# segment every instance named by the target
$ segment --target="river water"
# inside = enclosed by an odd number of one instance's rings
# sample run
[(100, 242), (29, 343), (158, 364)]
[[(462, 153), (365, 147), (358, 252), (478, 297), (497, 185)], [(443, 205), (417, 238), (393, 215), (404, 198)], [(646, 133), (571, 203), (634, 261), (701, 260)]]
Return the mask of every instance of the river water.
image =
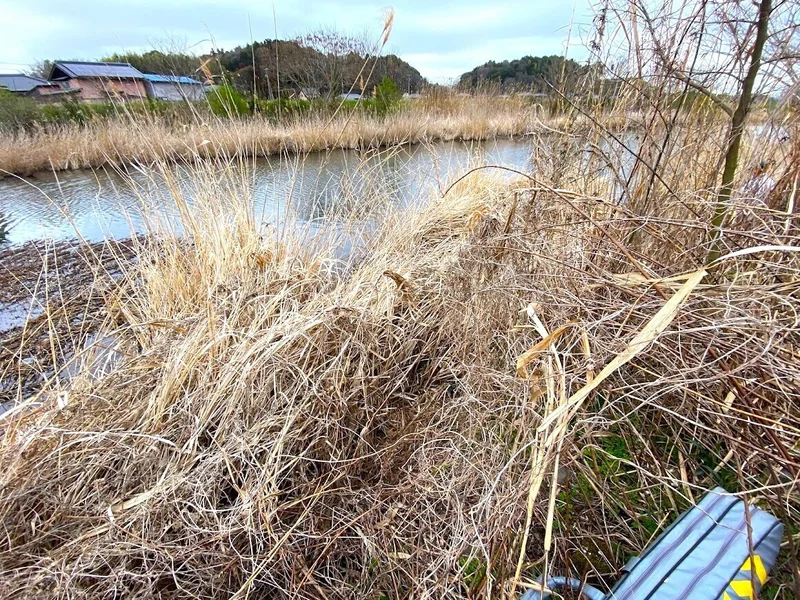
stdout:
[[(238, 171), (243, 193), (253, 202), (255, 215), (264, 222), (277, 222), (287, 206), (294, 206), (301, 220), (312, 221), (325, 215), (328, 209), (344, 202), (376, 196), (400, 205), (423, 201), (441, 190), (472, 167), (490, 164), (525, 170), (530, 168), (531, 146), (525, 139), (472, 143), (455, 142), (407, 146), (365, 155), (354, 150), (341, 150), (298, 157), (287, 156), (257, 159)], [(124, 173), (108, 169), (41, 174), (23, 179), (8, 177), (0, 181), (0, 236), (5, 238), (5, 244), (18, 244), (41, 239), (64, 240), (79, 238), (89, 241), (126, 238), (146, 230), (144, 204), (161, 204), (162, 213), (175, 208), (164, 176), (143, 170), (129, 169)], [(187, 174), (193, 170), (177, 166), (170, 170), (191, 205), (194, 192)]]

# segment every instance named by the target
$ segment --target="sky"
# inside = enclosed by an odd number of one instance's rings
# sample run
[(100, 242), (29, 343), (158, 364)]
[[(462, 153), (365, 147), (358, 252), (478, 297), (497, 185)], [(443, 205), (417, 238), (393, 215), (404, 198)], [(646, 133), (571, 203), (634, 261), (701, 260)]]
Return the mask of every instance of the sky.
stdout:
[[(351, 2), (327, 0), (276, 0), (272, 3), (254, 0), (5, 0), (0, 0), (0, 73), (23, 71), (41, 59), (71, 59), (92, 60), (121, 51), (144, 51), (167, 45), (200, 54), (213, 47), (226, 49), (248, 43), (251, 39), (260, 40), (277, 37), (285, 40), (325, 26), (346, 33), (379, 37), (387, 4), (358, 0)], [(435, 2), (430, 0), (408, 0), (391, 5), (395, 14), (392, 34), (383, 53), (395, 53), (418, 69), (429, 80), (444, 84), (488, 60), (510, 60), (526, 55), (564, 54), (568, 36), (571, 40), (568, 56), (579, 60), (587, 56), (579, 37), (591, 24), (590, 0), (532, 0)]]

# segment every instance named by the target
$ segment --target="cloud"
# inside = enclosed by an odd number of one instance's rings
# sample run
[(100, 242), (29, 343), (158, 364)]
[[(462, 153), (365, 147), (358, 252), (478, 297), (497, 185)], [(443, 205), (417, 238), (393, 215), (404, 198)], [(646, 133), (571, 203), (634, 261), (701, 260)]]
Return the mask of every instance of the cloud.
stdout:
[(421, 11), (411, 15), (408, 21), (411, 26), (422, 31), (438, 33), (444, 30), (456, 31), (462, 35), (468, 31), (484, 29), (489, 26), (497, 26), (508, 22), (513, 15), (513, 6), (509, 4), (501, 5), (477, 7), (465, 10), (457, 10), (437, 8), (426, 12)]
[[(115, 52), (148, 50), (165, 39), (182, 40), (196, 52), (206, 51), (213, 46), (227, 48), (248, 43), (251, 35), (258, 40), (274, 37), (273, 5), (259, 0), (138, 0), (76, 0), (66, 3), (61, 0), (35, 0), (35, 5), (21, 3), (17, 0), (0, 0), (0, 71), (7, 70), (9, 64), (29, 64), (44, 58), (96, 59)], [(509, 0), (503, 3), (491, 3), (487, 0), (435, 3), (428, 0), (402, 0), (395, 4), (395, 22), (388, 50), (399, 55), (434, 81), (451, 78), (489, 60), (513, 59), (523, 55), (556, 54), (563, 52), (562, 43), (575, 6), (580, 17), (588, 12), (588, 0), (575, 0), (579, 4), (553, 3), (549, 0)], [(368, 30), (376, 39), (381, 30), (384, 2), (317, 0), (277, 0), (274, 5), (279, 37), (288, 38), (325, 25), (355, 35)]]
[[(489, 60), (499, 61), (516, 59), (526, 55), (538, 56), (555, 54), (563, 55), (565, 48), (565, 38), (558, 37), (546, 38), (538, 36), (525, 36), (521, 37), (487, 40), (479, 44), (448, 52), (410, 53), (403, 57), (432, 80), (444, 83), (450, 83), (457, 79), (460, 75)], [(568, 53), (572, 58), (580, 59), (585, 57), (585, 52), (572, 50)]]

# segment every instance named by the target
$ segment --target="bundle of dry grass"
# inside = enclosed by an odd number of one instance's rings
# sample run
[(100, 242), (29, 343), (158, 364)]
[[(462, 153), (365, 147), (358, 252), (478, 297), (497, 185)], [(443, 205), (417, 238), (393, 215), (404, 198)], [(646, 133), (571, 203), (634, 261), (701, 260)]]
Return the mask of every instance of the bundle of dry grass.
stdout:
[[(709, 206), (692, 193), (659, 196), (659, 214), (642, 216), (594, 195), (571, 192), (529, 178), (512, 185), (473, 174), (429, 206), (387, 216), (379, 230), (342, 265), (322, 232), (312, 241), (292, 227), (262, 235), (244, 202), (203, 181), (209, 200), (183, 213), (185, 238), (142, 241), (138, 259), (107, 303), (108, 329), (123, 360), (114, 371), (99, 376), (89, 368), (67, 385), (53, 378), (32, 400), (4, 419), (0, 456), (0, 578), (4, 597), (46, 596), (385, 598), (499, 598), (519, 591), (533, 571), (552, 569), (608, 585), (621, 564), (705, 489), (719, 483), (771, 508), (793, 528), (798, 524), (798, 451), (797, 306), (799, 257), (783, 216), (760, 210), (761, 230), (724, 232), (733, 254), (704, 270)], [(798, 556), (794, 534), (788, 538), (777, 585), (789, 585)]]
[[(330, 275), (323, 256), (311, 256), (290, 239), (266, 248), (251, 229), (210, 219), (198, 227), (194, 253), (166, 243), (144, 258), (125, 307), (124, 341), (142, 349), (109, 378), (74, 384), (60, 408), (33, 411), (8, 424), (4, 444), (6, 509), (41, 519), (36, 529), (6, 530), (22, 563), (3, 563), (7, 591), (64, 585), (63, 590), (196, 593), (204, 596), (271, 589), (348, 596), (359, 579), (364, 592), (401, 585), (442, 586), (450, 576), (450, 555), (473, 545), (486, 534), (458, 516), (461, 505), (483, 500), (490, 515), (496, 501), (486, 493), (494, 487), (480, 464), (497, 453), (496, 444), (483, 444), (487, 419), (505, 423), (503, 412), (460, 389), (459, 374), (444, 358), (461, 344), (445, 322), (450, 309), (438, 293), (446, 253), (455, 261), (472, 213), (486, 202), (478, 188), (429, 222), (419, 215), (418, 239), (383, 245), (387, 254), (365, 262), (339, 283)], [(79, 453), (71, 458), (57, 450), (74, 475), (46, 467), (56, 430), (83, 432), (66, 445)], [(50, 477), (82, 487), (91, 480), (93, 490), (51, 497)], [(116, 546), (131, 533), (148, 543), (132, 553)], [(383, 275), (385, 268), (417, 273), (413, 284)], [(491, 527), (505, 535), (509, 515), (500, 515)], [(34, 583), (53, 567), (63, 574)], [(483, 481), (484, 494), (472, 489), (476, 477)], [(493, 494), (509, 495), (505, 483)], [(45, 559), (33, 546), (50, 549)], [(98, 520), (89, 515), (102, 502)], [(91, 454), (98, 462), (80, 464)], [(441, 518), (452, 522), (441, 530)], [(41, 464), (30, 470), (29, 459)]]

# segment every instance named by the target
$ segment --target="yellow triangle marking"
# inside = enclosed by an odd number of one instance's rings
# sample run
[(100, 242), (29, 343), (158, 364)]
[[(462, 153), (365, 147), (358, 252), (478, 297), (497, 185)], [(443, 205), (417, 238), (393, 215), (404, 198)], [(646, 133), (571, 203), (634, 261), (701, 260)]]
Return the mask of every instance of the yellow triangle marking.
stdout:
[(754, 600), (754, 592), (753, 587), (751, 581), (747, 580), (741, 581), (731, 581), (730, 586), (737, 595), (743, 598), (747, 598), (751, 600)]
[(726, 592), (724, 592), (723, 596), (723, 600), (731, 600), (731, 599), (730, 595)]
[(767, 572), (759, 555), (752, 555), (752, 562), (750, 557), (746, 560), (742, 567), (742, 570), (749, 571), (755, 567), (755, 573), (759, 581), (762, 585), (766, 582), (767, 576)]

